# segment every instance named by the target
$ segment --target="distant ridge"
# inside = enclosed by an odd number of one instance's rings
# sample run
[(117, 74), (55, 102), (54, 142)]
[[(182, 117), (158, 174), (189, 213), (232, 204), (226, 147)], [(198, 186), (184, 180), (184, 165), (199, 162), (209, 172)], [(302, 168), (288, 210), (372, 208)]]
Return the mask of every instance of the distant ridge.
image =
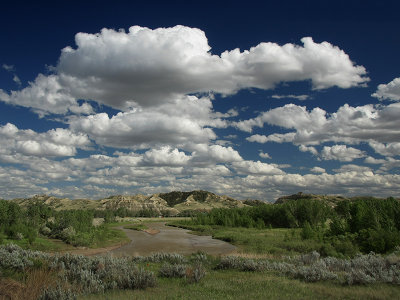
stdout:
[(242, 201), (226, 196), (221, 196), (207, 191), (197, 190), (196, 191), (186, 192), (175, 191), (167, 193), (162, 193), (150, 195), (115, 195), (99, 200), (79, 199), (73, 200), (66, 198), (61, 198), (45, 195), (39, 195), (29, 198), (20, 198), (11, 200), (26, 208), (30, 203), (35, 202), (43, 203), (57, 210), (86, 209), (98, 209), (100, 210), (124, 208), (134, 211), (138, 211), (146, 209), (150, 209), (158, 213), (162, 214), (176, 215), (185, 211), (208, 211), (214, 208), (227, 208), (242, 207), (249, 206)]
[[(162, 215), (169, 215), (174, 216), (184, 212), (201, 211), (208, 211), (214, 208), (237, 208), (255, 206), (272, 203), (258, 200), (237, 200), (228, 196), (214, 194), (214, 193), (202, 190), (195, 190), (190, 192), (174, 191), (167, 193), (161, 193), (149, 195), (116, 195), (98, 200), (80, 199), (58, 198), (53, 196), (43, 195), (36, 195), (30, 198), (19, 198), (11, 200), (17, 203), (22, 207), (26, 207), (33, 202), (38, 202), (46, 204), (56, 210), (88, 209), (109, 210), (116, 210), (120, 208), (125, 208), (132, 211), (151, 210)], [(302, 199), (309, 199), (323, 201), (334, 208), (340, 201), (347, 200), (351, 201), (375, 198), (367, 196), (346, 197), (335, 195), (328, 195), (308, 194), (299, 192), (299, 193), (278, 198), (273, 204), (279, 204)]]

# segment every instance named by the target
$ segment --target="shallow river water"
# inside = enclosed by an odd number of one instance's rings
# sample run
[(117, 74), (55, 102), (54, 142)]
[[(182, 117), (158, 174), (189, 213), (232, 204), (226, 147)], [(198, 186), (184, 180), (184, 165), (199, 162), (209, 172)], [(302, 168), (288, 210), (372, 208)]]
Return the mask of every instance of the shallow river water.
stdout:
[(121, 228), (131, 240), (131, 242), (117, 249), (110, 251), (114, 256), (123, 256), (130, 255), (134, 256), (139, 255), (148, 255), (157, 252), (171, 252), (183, 254), (190, 254), (200, 250), (213, 255), (217, 255), (228, 254), (234, 251), (236, 247), (224, 241), (213, 239), (209, 236), (200, 236), (189, 234), (187, 230), (175, 227), (165, 226), (165, 222), (148, 223), (149, 228), (155, 231), (160, 231), (156, 234), (150, 234), (146, 232)]

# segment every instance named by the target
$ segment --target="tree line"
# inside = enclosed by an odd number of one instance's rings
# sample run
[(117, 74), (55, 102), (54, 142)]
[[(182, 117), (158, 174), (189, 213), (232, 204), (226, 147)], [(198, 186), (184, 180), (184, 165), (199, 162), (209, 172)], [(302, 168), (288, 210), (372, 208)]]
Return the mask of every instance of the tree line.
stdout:
[(231, 227), (261, 228), (301, 228), (301, 238), (306, 239), (318, 239), (325, 242), (325, 251), (327, 255), (332, 255), (336, 251), (350, 256), (359, 251), (366, 253), (372, 251), (378, 253), (385, 253), (391, 251), (400, 245), (400, 202), (391, 197), (386, 199), (367, 198), (352, 200), (343, 200), (334, 207), (329, 206), (326, 202), (313, 199), (299, 199), (280, 204), (260, 204), (256, 206), (230, 209), (222, 208), (214, 209), (209, 212), (200, 213), (187, 222), (193, 225), (211, 225)]

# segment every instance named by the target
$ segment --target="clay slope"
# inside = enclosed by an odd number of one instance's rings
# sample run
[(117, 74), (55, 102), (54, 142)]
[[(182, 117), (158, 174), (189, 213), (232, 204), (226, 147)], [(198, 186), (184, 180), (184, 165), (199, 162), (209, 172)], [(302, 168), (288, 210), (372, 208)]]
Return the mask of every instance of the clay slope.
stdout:
[(149, 209), (161, 214), (176, 215), (184, 211), (207, 211), (213, 208), (226, 208), (241, 207), (248, 206), (241, 201), (225, 196), (220, 196), (210, 192), (204, 191), (183, 192), (175, 191), (174, 192), (149, 195), (118, 195), (98, 200), (79, 199), (73, 200), (66, 198), (57, 198), (52, 196), (42, 195), (37, 195), (31, 198), (12, 199), (23, 207), (27, 207), (31, 202), (40, 202), (48, 205), (56, 210), (83, 209), (117, 210), (119, 208), (125, 208), (133, 211), (137, 211)]

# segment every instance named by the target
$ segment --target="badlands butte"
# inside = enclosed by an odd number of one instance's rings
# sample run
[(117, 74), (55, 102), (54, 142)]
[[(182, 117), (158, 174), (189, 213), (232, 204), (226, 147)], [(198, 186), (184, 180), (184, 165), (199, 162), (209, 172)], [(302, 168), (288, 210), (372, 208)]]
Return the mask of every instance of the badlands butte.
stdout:
[[(271, 203), (257, 200), (237, 200), (227, 196), (221, 196), (207, 191), (197, 190), (198, 191), (185, 192), (175, 191), (167, 193), (161, 193), (150, 195), (117, 195), (98, 200), (61, 198), (45, 195), (39, 195), (29, 198), (19, 198), (11, 200), (23, 207), (27, 206), (33, 202), (38, 202), (43, 203), (56, 210), (88, 209), (105, 210), (115, 210), (122, 208), (132, 211), (150, 210), (161, 215), (177, 216), (186, 212), (201, 211), (208, 211), (214, 208), (238, 208), (258, 205), (262, 203)], [(340, 196), (335, 196), (319, 195), (298, 193), (293, 195), (278, 198), (275, 202), (277, 204), (300, 199), (311, 199), (323, 201), (334, 207), (340, 200), (354, 200), (362, 197), (348, 198)]]

